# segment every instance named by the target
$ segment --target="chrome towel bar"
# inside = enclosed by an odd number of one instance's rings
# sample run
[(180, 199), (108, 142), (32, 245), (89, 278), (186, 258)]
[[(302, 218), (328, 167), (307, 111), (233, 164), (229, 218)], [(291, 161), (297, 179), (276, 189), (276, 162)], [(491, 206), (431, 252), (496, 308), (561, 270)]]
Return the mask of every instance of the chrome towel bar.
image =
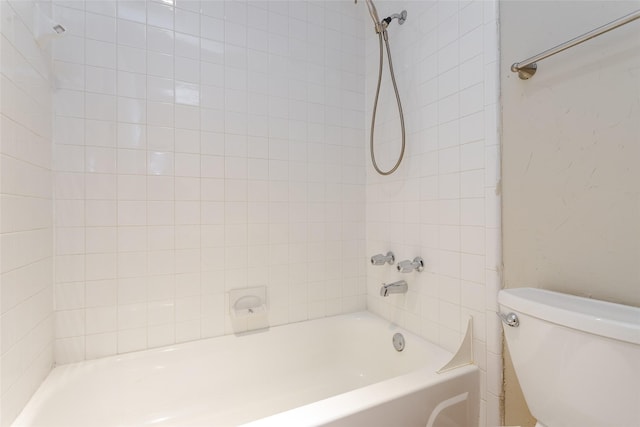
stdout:
[(511, 67), (511, 72), (517, 72), (521, 80), (526, 80), (532, 77), (537, 72), (537, 62), (544, 59), (605, 33), (635, 20), (640, 19), (640, 9), (629, 14), (577, 37), (554, 47), (520, 62), (514, 63)]

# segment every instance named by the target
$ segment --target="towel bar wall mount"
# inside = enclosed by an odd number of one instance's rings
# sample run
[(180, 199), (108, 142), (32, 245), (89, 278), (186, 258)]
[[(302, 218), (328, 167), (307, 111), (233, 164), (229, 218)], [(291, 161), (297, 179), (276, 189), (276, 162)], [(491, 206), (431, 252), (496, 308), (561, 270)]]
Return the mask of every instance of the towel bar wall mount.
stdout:
[(640, 9), (629, 14), (568, 41), (522, 61), (515, 63), (511, 66), (511, 71), (517, 73), (520, 79), (526, 80), (532, 77), (537, 72), (537, 62), (547, 58), (570, 48), (631, 22), (640, 18)]

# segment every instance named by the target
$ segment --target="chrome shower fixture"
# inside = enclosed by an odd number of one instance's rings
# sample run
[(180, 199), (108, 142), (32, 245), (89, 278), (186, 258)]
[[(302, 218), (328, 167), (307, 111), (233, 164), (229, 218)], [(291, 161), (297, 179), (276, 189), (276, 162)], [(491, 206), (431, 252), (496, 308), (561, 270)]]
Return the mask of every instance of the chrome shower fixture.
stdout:
[(395, 261), (395, 258), (393, 252), (389, 251), (386, 255), (381, 254), (377, 254), (371, 257), (371, 264), (374, 265), (383, 265), (386, 263), (390, 264), (388, 265), (393, 265)]
[(397, 266), (397, 270), (402, 273), (409, 273), (414, 271), (421, 272), (424, 270), (424, 260), (420, 257), (415, 257), (413, 261), (407, 260), (399, 262)]
[(406, 20), (407, 16), (407, 12), (406, 10), (402, 10), (402, 12), (398, 14), (393, 14), (386, 18), (381, 21), (381, 23), (384, 23), (385, 28), (390, 24), (393, 19), (397, 19), (399, 24), (402, 25)]
[[(379, 39), (379, 68), (377, 85), (373, 107), (370, 132), (370, 152), (372, 164), (377, 173), (384, 176), (394, 173), (399, 167), (403, 159), (406, 145), (406, 140), (404, 118), (402, 106), (393, 68), (387, 28), (393, 19), (397, 19), (399, 24), (403, 24), (406, 20), (408, 11), (404, 10), (399, 14), (394, 14), (380, 21), (375, 5), (372, 0), (365, 0), (370, 15), (374, 23), (374, 27)], [(374, 149), (374, 145), (375, 123), (382, 79), (384, 56), (383, 40), (386, 48), (389, 69), (395, 95), (399, 115), (401, 131), (401, 146), (399, 155), (394, 165), (390, 169), (386, 170), (381, 169), (376, 160)], [(356, 5), (358, 0), (355, 0)]]
[[(405, 9), (398, 14), (393, 14), (381, 20), (378, 15), (377, 10), (372, 0), (365, 0), (369, 12), (372, 19), (374, 23), (376, 33), (382, 33), (386, 29), (393, 19), (397, 19), (399, 24), (402, 25), (406, 20), (407, 16), (407, 12)], [(353, 3), (357, 4), (357, 0)]]
[(408, 285), (406, 281), (401, 280), (396, 282), (388, 284), (383, 283), (380, 290), (380, 294), (382, 297), (386, 297), (390, 294), (398, 294), (407, 293), (408, 289)]

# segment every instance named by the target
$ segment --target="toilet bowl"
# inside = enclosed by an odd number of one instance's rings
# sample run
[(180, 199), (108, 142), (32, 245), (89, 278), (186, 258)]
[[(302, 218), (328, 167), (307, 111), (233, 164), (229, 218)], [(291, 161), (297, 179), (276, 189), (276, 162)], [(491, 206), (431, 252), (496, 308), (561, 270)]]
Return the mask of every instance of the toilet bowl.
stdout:
[(622, 305), (533, 288), (500, 290), (498, 298), (506, 341), (526, 402), (539, 427), (627, 427), (640, 426), (640, 308)]

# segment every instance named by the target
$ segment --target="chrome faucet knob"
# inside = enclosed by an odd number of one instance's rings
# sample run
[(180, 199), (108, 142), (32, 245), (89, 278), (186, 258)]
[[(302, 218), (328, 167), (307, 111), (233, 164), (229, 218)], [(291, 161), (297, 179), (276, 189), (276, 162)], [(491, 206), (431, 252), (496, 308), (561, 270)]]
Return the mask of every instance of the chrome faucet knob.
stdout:
[(395, 257), (393, 253), (390, 251), (385, 255), (381, 254), (377, 254), (371, 257), (371, 264), (374, 265), (383, 265), (386, 263), (390, 264), (388, 265), (393, 265), (395, 261)]
[(422, 272), (424, 269), (424, 260), (420, 257), (415, 257), (413, 261), (407, 260), (399, 262), (397, 266), (397, 270), (402, 273), (409, 273), (414, 271)]

